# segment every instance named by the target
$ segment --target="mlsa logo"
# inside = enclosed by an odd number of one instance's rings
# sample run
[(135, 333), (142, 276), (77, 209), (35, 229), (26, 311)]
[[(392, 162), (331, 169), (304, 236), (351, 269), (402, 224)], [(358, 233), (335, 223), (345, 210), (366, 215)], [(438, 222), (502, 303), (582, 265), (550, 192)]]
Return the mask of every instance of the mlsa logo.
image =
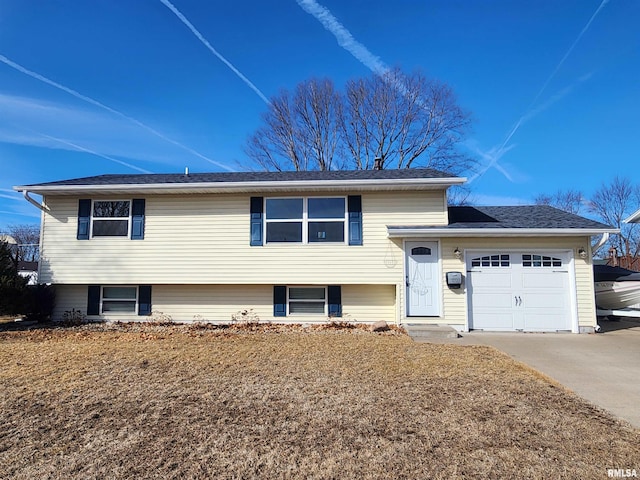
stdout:
[(608, 477), (613, 478), (637, 478), (637, 473), (635, 469), (607, 469)]

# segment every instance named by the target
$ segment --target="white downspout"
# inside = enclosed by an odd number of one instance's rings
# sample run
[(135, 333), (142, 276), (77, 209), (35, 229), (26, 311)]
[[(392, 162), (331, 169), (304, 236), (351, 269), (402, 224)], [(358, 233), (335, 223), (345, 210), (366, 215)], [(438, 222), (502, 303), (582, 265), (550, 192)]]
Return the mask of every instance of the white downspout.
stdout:
[(25, 199), (30, 203), (40, 210), (44, 212), (50, 211), (48, 207), (38, 202), (31, 197), (29, 195), (29, 191), (27, 190), (22, 190), (22, 193)]
[(606, 244), (610, 236), (610, 233), (606, 232), (605, 231), (600, 239), (592, 248), (592, 255), (595, 255), (598, 251), (600, 249)]

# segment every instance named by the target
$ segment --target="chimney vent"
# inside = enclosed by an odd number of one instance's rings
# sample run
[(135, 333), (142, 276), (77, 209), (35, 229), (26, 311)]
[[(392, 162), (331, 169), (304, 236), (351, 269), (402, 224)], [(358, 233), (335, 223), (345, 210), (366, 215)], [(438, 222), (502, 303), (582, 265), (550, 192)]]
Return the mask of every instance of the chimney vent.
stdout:
[(381, 170), (382, 168), (382, 158), (380, 157), (376, 157), (374, 161), (374, 170)]
[(189, 168), (187, 167), (185, 167), (185, 176), (188, 176), (189, 174)]

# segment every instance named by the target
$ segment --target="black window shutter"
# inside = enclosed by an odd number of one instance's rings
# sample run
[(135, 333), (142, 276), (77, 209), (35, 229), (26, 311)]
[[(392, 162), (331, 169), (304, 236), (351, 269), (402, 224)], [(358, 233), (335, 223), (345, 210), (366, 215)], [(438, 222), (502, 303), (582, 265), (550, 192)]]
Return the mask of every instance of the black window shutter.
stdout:
[(100, 315), (100, 305), (101, 287), (98, 285), (89, 285), (88, 288), (87, 314), (88, 315)]
[(133, 199), (132, 204), (132, 217), (131, 240), (139, 240), (144, 239), (145, 210), (145, 199)]
[(274, 316), (279, 317), (286, 316), (286, 300), (287, 286), (274, 286), (274, 290), (273, 294), (274, 300), (273, 299), (274, 307)]
[(250, 197), (250, 246), (263, 246), (263, 197)]
[(362, 232), (362, 204), (360, 195), (354, 195), (352, 196), (348, 196), (348, 210), (349, 232), (349, 245), (363, 245)]
[(138, 288), (138, 314), (139, 316), (151, 314), (151, 309), (152, 303), (151, 299), (152, 293), (152, 287), (149, 285), (140, 285)]
[(91, 199), (80, 199), (78, 206), (78, 214), (77, 237), (78, 240), (89, 240), (90, 230), (91, 203)]
[(330, 317), (342, 317), (341, 289), (341, 286), (337, 285), (328, 286), (328, 312)]

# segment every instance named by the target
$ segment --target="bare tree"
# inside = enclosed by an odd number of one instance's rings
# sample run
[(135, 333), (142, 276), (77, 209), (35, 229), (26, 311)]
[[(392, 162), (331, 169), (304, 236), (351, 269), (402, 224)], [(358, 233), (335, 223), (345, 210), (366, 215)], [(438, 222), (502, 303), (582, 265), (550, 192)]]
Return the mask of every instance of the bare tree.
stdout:
[(40, 229), (39, 225), (31, 224), (19, 224), (17, 225), (11, 225), (7, 227), (7, 234), (14, 238), (17, 244), (16, 259), (22, 261), (39, 261), (39, 251)]
[(293, 94), (285, 90), (272, 100), (267, 112), (263, 116), (264, 125), (249, 137), (245, 150), (248, 156), (266, 170), (331, 170), (338, 143), (338, 129), (337, 122), (342, 107), (339, 93), (335, 89), (332, 81), (328, 79), (312, 79), (298, 84)]
[(640, 252), (640, 229), (638, 224), (626, 224), (622, 222), (640, 207), (640, 186), (632, 184), (629, 179), (616, 176), (610, 184), (603, 184), (592, 197), (590, 203), (590, 211), (596, 215), (605, 223), (621, 229), (621, 234), (611, 235), (609, 242), (611, 246), (615, 247), (619, 255), (624, 256), (637, 257)]
[(375, 158), (381, 158), (382, 168), (429, 167), (457, 174), (467, 170), (473, 161), (457, 150), (470, 124), (469, 116), (456, 103), (455, 97), (450, 87), (417, 73), (407, 76), (395, 69), (382, 76), (374, 75), (348, 82), (343, 95), (338, 92), (331, 81), (314, 79), (300, 83), (293, 94), (284, 91), (274, 98), (263, 117), (264, 124), (248, 139), (245, 149), (248, 156), (266, 170), (298, 170), (373, 169)]
[(428, 79), (417, 71), (408, 77), (396, 68), (381, 76), (376, 75), (348, 82), (346, 88), (344, 113), (341, 124), (344, 145), (356, 170), (373, 168), (375, 158), (382, 158), (382, 168), (408, 168), (417, 166), (434, 168), (456, 174), (468, 169), (471, 165), (471, 159), (458, 151), (458, 147), (470, 125), (469, 116), (457, 105), (454, 93), (449, 86), (432, 79)]
[(447, 191), (447, 202), (448, 206), (470, 206), (475, 203), (475, 199), (470, 189), (467, 185), (455, 185), (448, 188)]
[(534, 200), (535, 204), (540, 205), (548, 205), (573, 214), (579, 215), (585, 207), (586, 201), (581, 191), (575, 190), (570, 190), (564, 191), (560, 190), (553, 194), (539, 194)]

